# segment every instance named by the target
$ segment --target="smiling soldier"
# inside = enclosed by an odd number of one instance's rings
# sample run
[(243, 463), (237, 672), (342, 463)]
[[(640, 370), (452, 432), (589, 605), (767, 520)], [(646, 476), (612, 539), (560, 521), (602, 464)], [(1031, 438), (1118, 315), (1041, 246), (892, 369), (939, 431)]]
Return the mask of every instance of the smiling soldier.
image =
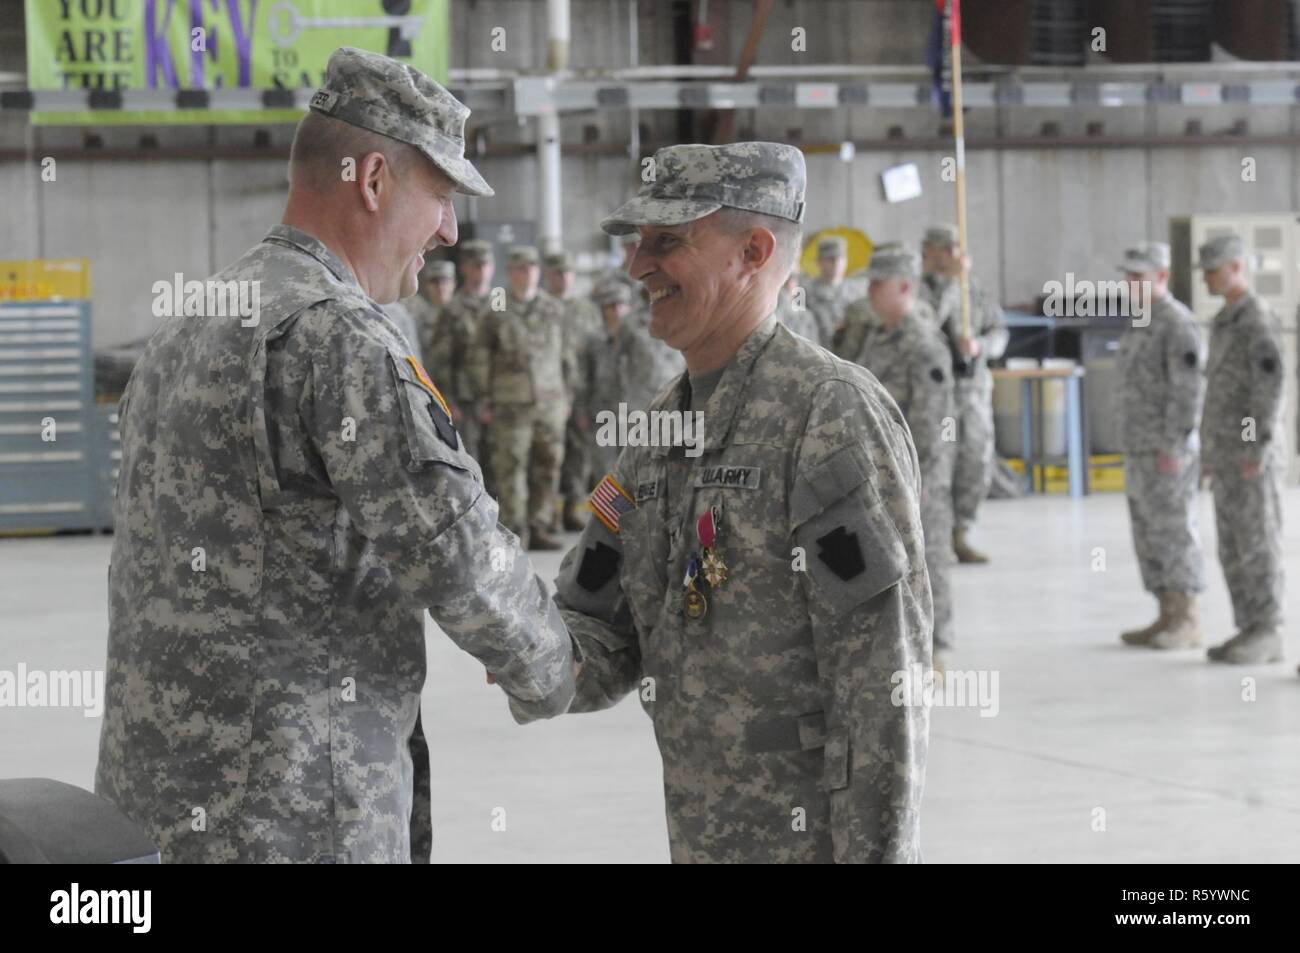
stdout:
[(790, 145), (751, 142), (721, 146), (681, 145), (657, 152), (655, 180), (601, 224), (611, 235), (639, 231), (640, 242), (628, 268), (650, 293), (651, 332), (684, 355), (688, 371), (655, 401), (652, 409), (704, 412), (704, 454), (693, 457), (682, 447), (628, 447), (591, 497), (594, 518), (563, 564), (555, 598), (586, 659), (572, 711), (602, 710), (635, 690), (653, 721), (662, 760), (671, 852), (675, 862), (917, 861), (928, 719), (926, 708), (891, 705), (891, 676), (915, 663), (930, 668), (932, 608), (919, 519), (917, 458), (905, 423), (893, 400), (870, 374), (792, 333), (774, 318), (779, 291), (798, 255), (805, 186), (804, 157)]

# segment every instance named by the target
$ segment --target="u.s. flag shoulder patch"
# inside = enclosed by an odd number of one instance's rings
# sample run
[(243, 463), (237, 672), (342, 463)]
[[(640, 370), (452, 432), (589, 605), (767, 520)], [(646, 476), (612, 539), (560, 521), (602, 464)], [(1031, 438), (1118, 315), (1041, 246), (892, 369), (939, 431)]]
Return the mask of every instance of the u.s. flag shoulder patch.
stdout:
[(606, 527), (611, 533), (619, 534), (620, 516), (636, 508), (632, 498), (611, 475), (606, 475), (593, 491), (590, 498), (590, 504), (594, 514)]

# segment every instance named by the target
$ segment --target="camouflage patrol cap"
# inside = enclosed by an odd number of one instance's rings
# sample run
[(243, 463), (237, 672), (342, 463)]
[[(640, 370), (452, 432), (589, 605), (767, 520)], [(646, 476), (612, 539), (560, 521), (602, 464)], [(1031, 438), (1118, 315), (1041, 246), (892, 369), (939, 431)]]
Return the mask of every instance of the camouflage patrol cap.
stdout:
[(840, 236), (829, 236), (818, 241), (817, 252), (819, 258), (840, 258), (847, 257), (848, 243), (846, 239)]
[(1133, 274), (1158, 271), (1168, 269), (1171, 263), (1171, 250), (1169, 244), (1153, 241), (1144, 241), (1126, 249), (1124, 255), (1124, 261), (1118, 266), (1119, 270)]
[(1204, 270), (1214, 270), (1229, 261), (1237, 259), (1244, 259), (1245, 255), (1244, 244), (1239, 236), (1230, 233), (1215, 237), (1200, 246), (1198, 250), (1198, 262), (1197, 267)]
[(923, 244), (946, 248), (955, 246), (959, 244), (959, 233), (956, 225), (948, 224), (942, 224), (929, 227), (925, 230), (923, 237)]
[(478, 262), (487, 262), (493, 260), (493, 247), (489, 241), (480, 239), (472, 239), (458, 244), (461, 258)]
[(920, 255), (898, 242), (888, 242), (874, 247), (866, 275), (871, 280), (898, 278), (917, 279), (920, 274)]
[(450, 261), (445, 259), (439, 259), (427, 262), (422, 271), (422, 277), (424, 281), (447, 280), (455, 280), (454, 264)]
[(803, 154), (792, 146), (768, 142), (743, 142), (717, 146), (698, 144), (677, 145), (657, 150), (654, 159), (654, 180), (642, 186), (640, 192), (601, 222), (602, 230), (615, 235), (626, 234), (643, 225), (678, 225), (692, 222), (725, 207), (760, 213), (798, 222), (803, 220), (806, 176)]
[(560, 251), (546, 254), (543, 259), (544, 267), (550, 270), (566, 271), (570, 271), (574, 270), (574, 264), (573, 257), (568, 251)]
[(539, 263), (539, 256), (538, 251), (534, 246), (524, 245), (514, 245), (509, 248), (507, 258), (508, 265), (535, 265)]
[(464, 124), (471, 111), (439, 84), (415, 68), (382, 55), (349, 47), (341, 47), (330, 56), (323, 84), (311, 98), (310, 109), (410, 145), (422, 152), (436, 167), (452, 179), (458, 192), (473, 196), (489, 197), (495, 193), (464, 155)]

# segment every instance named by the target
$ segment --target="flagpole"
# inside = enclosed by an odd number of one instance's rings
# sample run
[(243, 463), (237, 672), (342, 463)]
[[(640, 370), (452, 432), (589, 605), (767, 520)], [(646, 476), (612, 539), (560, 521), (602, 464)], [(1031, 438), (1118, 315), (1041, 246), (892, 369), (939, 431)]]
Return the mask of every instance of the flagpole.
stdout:
[(964, 264), (967, 252), (967, 219), (964, 120), (962, 101), (961, 34), (960, 0), (947, 0), (945, 11), (949, 19), (949, 27), (951, 39), (953, 126), (956, 156), (956, 187), (958, 242), (962, 265), (959, 275), (961, 298), (961, 335), (968, 340), (971, 336), (970, 299), (969, 278)]

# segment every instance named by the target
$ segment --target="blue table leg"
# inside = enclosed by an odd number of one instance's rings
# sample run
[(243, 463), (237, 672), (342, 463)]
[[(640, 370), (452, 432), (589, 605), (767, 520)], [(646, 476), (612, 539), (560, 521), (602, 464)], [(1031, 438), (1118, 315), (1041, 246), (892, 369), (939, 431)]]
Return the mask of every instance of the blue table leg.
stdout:
[(1066, 379), (1067, 400), (1067, 426), (1069, 481), (1069, 489), (1071, 497), (1080, 498), (1084, 495), (1086, 461), (1083, 452), (1083, 433), (1081, 387), (1081, 379), (1077, 376), (1072, 376)]
[(1035, 493), (1033, 439), (1033, 381), (1025, 378), (1022, 382), (1022, 457), (1024, 462), (1026, 486), (1027, 493)]

